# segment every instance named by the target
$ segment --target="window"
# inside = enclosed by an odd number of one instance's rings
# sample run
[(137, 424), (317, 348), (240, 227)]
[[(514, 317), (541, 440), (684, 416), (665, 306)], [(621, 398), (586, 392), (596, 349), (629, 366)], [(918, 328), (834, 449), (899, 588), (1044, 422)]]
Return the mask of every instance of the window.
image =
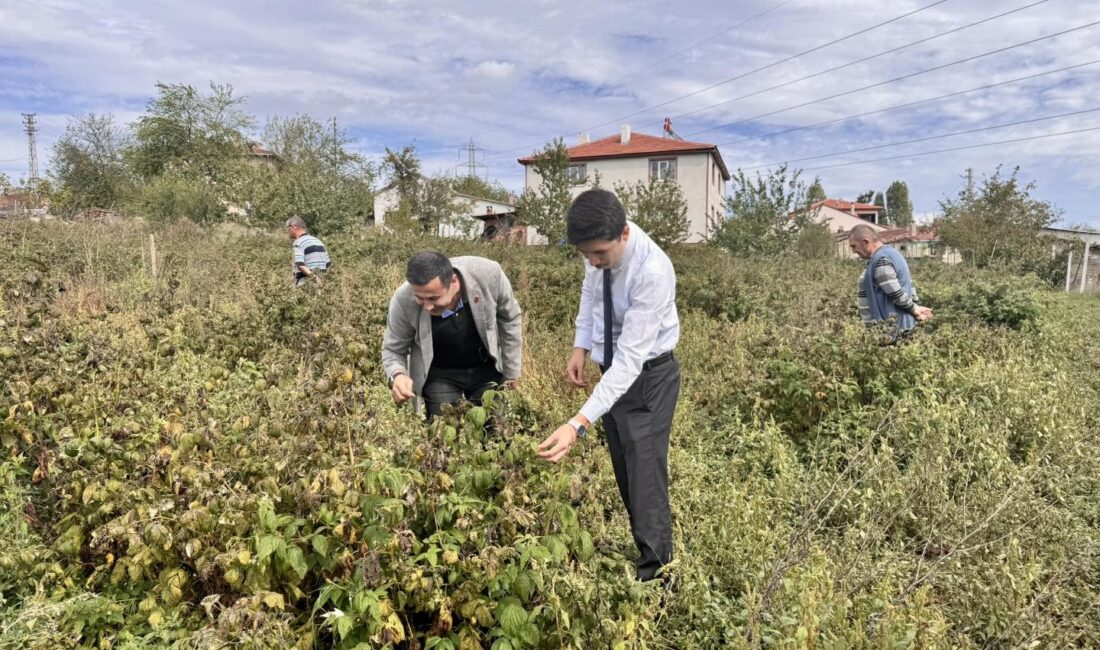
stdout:
[(650, 159), (650, 178), (664, 180), (676, 180), (676, 158), (670, 159)]
[(570, 164), (567, 169), (567, 180), (572, 184), (583, 184), (586, 180), (586, 164), (582, 163), (577, 164)]

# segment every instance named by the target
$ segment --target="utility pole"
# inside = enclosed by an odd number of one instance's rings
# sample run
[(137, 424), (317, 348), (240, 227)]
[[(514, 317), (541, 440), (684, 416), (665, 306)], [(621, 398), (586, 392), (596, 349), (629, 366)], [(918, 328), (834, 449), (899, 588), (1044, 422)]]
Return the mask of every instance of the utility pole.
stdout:
[(37, 129), (35, 113), (23, 113), (25, 132), (28, 137), (28, 184), (31, 191), (32, 201), (32, 206), (37, 208), (38, 202), (38, 191), (39, 179), (36, 137)]
[[(483, 160), (484, 150), (476, 146), (472, 138), (468, 144), (459, 150), (461, 159), (463, 153), (467, 154), (465, 162), (459, 162), (456, 166), (456, 172), (459, 172), (461, 167), (466, 167), (465, 175), (472, 177), (479, 176), (484, 177), (487, 173), (487, 165), (479, 160), (479, 155)], [(486, 173), (479, 172), (479, 170), (486, 170)]]
[(973, 197), (973, 169), (969, 167), (966, 169), (967, 185), (967, 199), (972, 201)]

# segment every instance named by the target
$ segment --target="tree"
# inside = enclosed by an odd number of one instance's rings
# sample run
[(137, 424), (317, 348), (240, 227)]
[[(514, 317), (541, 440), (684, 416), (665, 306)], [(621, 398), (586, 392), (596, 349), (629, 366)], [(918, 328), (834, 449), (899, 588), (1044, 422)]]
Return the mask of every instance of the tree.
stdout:
[(238, 167), (233, 177), (233, 204), (242, 208), (249, 223), (280, 225), (289, 216), (302, 216), (312, 231), (323, 234), (345, 230), (364, 224), (373, 207), (374, 185), (377, 175), (376, 167), (348, 147), (350, 141), (344, 131), (330, 129), (308, 115), (297, 115), (290, 117), (274, 117), (269, 120), (263, 132), (264, 143), (279, 157), (276, 165), (259, 162)]
[(56, 185), (50, 208), (59, 215), (70, 216), (88, 208), (116, 209), (130, 200), (136, 188), (136, 182), (124, 160), (124, 153), (128, 143), (127, 133), (108, 115), (89, 114), (70, 119), (65, 131), (52, 148), (49, 175)]
[(1018, 167), (1006, 178), (998, 165), (992, 176), (987, 176), (975, 192), (964, 187), (955, 199), (941, 201), (942, 216), (936, 223), (942, 242), (960, 252), (965, 261), (980, 267), (1003, 266), (1014, 270), (1044, 272), (1050, 261), (1050, 242), (1041, 235), (1041, 230), (1058, 220), (1060, 213), (1050, 203), (1034, 199), (1029, 193), (1035, 189), (1034, 182), (1022, 186), (1018, 179)]
[(539, 179), (538, 189), (527, 188), (517, 204), (517, 216), (519, 221), (534, 227), (553, 244), (565, 241), (566, 229), (566, 215), (572, 201), (571, 184), (567, 176), (569, 161), (567, 150), (562, 139), (557, 139), (535, 154), (531, 163), (532, 170)]
[[(885, 208), (886, 204), (885, 202), (885, 198), (882, 192), (876, 192), (872, 201), (873, 205), (880, 207)], [(885, 210), (884, 215), (885, 217)]]
[(913, 223), (913, 206), (910, 200), (907, 184), (903, 181), (895, 180), (888, 188), (885, 195), (888, 211), (888, 219), (891, 224), (900, 227), (907, 227)]
[(764, 177), (758, 172), (755, 179), (749, 179), (740, 168), (732, 179), (733, 191), (726, 201), (727, 218), (716, 224), (711, 233), (711, 242), (737, 255), (773, 255), (790, 251), (799, 237), (802, 230), (811, 224), (815, 215), (811, 212), (806, 185), (799, 180), (800, 170), (789, 172), (785, 164)]
[(687, 205), (679, 184), (674, 180), (651, 177), (648, 182), (638, 180), (635, 184), (625, 183), (616, 183), (613, 190), (623, 205), (629, 219), (636, 223), (662, 248), (667, 248), (673, 244), (683, 242), (689, 234), (690, 224), (687, 218)]
[(826, 200), (828, 197), (822, 185), (820, 177), (815, 177), (814, 181), (809, 187), (807, 191), (807, 201), (811, 204)]
[(232, 86), (210, 83), (210, 94), (203, 95), (190, 85), (157, 83), (157, 96), (149, 101), (146, 112), (134, 125), (135, 144), (127, 156), (134, 171), (145, 180), (169, 173), (217, 184), (233, 165), (241, 164), (247, 141), (243, 133), (253, 125), (253, 118), (239, 108), (245, 99), (233, 95)]
[(477, 176), (465, 175), (455, 179), (452, 185), (455, 191), (464, 194), (477, 197), (490, 199), (504, 203), (508, 203), (514, 199), (514, 195), (497, 181), (488, 182)]
[(389, 179), (389, 185), (395, 188), (402, 199), (413, 201), (421, 174), (421, 166), (416, 154), (414, 145), (409, 145), (398, 151), (392, 150), (387, 147), (383, 158), (382, 169)]
[(0, 196), (7, 194), (9, 194), (13, 191), (14, 187), (8, 175), (0, 171)]
[(858, 195), (855, 201), (857, 203), (862, 203), (866, 204), (871, 202), (875, 194), (874, 190), (869, 190), (859, 195)]

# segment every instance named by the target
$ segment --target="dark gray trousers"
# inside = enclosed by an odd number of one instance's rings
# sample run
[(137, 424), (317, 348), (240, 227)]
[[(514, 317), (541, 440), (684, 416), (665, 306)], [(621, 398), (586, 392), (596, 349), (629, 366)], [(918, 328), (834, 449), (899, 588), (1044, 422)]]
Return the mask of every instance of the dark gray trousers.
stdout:
[(465, 398), (479, 405), (485, 391), (502, 383), (503, 378), (491, 360), (482, 366), (470, 369), (430, 368), (422, 393), (428, 417), (432, 418), (442, 415), (443, 404), (451, 404), (459, 402)]
[(663, 363), (643, 370), (635, 382), (603, 418), (610, 454), (619, 491), (629, 516), (634, 540), (640, 552), (636, 565), (638, 580), (653, 579), (659, 568), (670, 561), (672, 556), (671, 516), (669, 503), (668, 452), (671, 426), (680, 388), (680, 368), (677, 360), (673, 358)]

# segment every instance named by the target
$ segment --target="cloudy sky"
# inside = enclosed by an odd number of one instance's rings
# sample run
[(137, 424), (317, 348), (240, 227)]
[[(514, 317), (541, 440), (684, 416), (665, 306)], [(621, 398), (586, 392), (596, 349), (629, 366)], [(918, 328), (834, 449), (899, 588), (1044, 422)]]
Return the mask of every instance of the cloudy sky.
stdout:
[(110, 113), (124, 123), (139, 116), (157, 83), (231, 84), (261, 125), (268, 116), (307, 113), (321, 120), (337, 119), (363, 154), (376, 157), (386, 148), (415, 144), (428, 172), (453, 171), (462, 145), (472, 139), (483, 150), (489, 177), (522, 190), (522, 171), (515, 159), (557, 136), (574, 145), (580, 131), (602, 138), (628, 122), (635, 131), (659, 135), (665, 116), (684, 139), (718, 144), (728, 166), (754, 173), (782, 160), (821, 178), (830, 196), (849, 199), (865, 189), (883, 189), (896, 178), (908, 182), (918, 213), (933, 213), (940, 199), (958, 194), (968, 167), (978, 180), (1001, 164), (1038, 183), (1036, 194), (1064, 210), (1064, 223), (1100, 226), (1100, 23), (1100, 0), (769, 0), (599, 3), (575, 0), (316, 0), (312, 2), (59, 0), (0, 0), (0, 170), (15, 179), (26, 174), (27, 147), (20, 113), (38, 113), (40, 167), (49, 167), (49, 148), (74, 113)]

